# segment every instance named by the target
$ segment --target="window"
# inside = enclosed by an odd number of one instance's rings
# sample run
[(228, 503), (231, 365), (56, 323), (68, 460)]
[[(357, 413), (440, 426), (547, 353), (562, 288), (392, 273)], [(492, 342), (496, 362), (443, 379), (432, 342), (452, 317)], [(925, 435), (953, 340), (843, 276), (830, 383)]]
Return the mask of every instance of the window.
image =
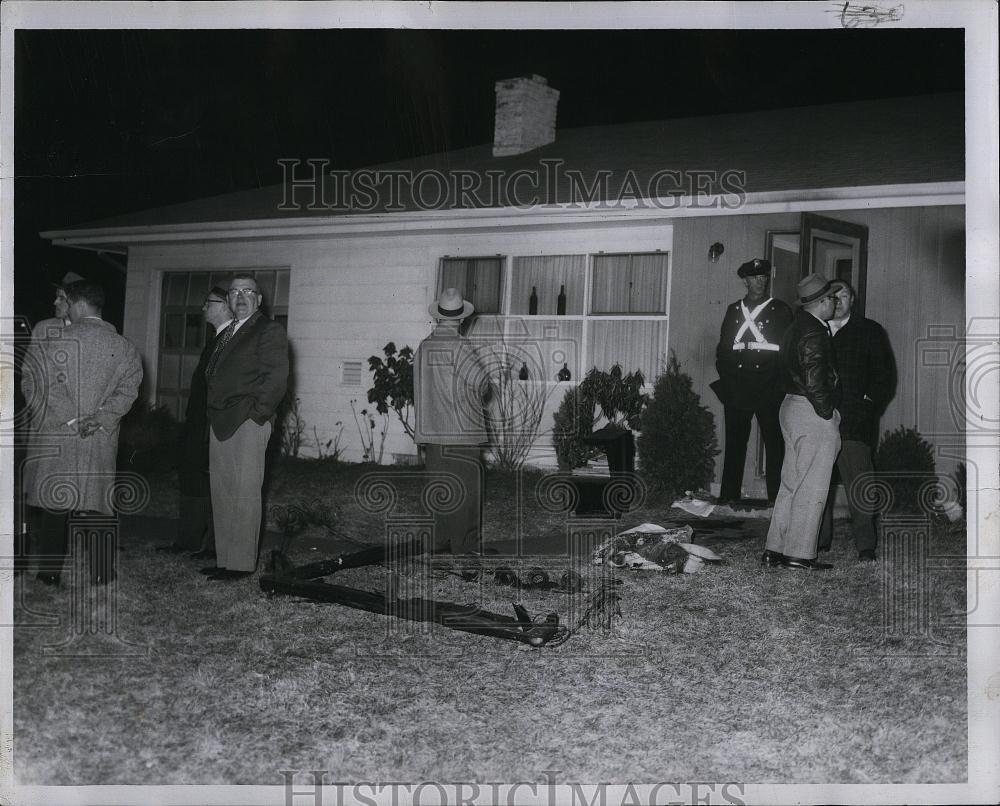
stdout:
[[(519, 256), (508, 259), (443, 259), (440, 288), (450, 285), (461, 288), (460, 282), (474, 276), (480, 303), (466, 290), (462, 293), (476, 305), (477, 315), (466, 329), (487, 347), (505, 352), (518, 370), (525, 363), (529, 379), (558, 379), (568, 371), (575, 382), (594, 365), (605, 370), (618, 362), (626, 372), (640, 370), (652, 381), (666, 357), (668, 328), (667, 301), (669, 254), (665, 252), (615, 254)], [(484, 283), (491, 295), (482, 306)]]
[[(178, 420), (182, 420), (188, 397), (190, 381), (205, 344), (207, 329), (203, 322), (201, 310), (205, 297), (213, 286), (227, 287), (233, 272), (184, 271), (163, 273), (160, 330), (159, 369), (157, 376), (157, 404), (168, 408)], [(263, 295), (262, 312), (287, 327), (290, 270), (285, 268), (248, 270), (254, 276)]]
[(441, 263), (441, 281), (438, 289), (453, 287), (458, 289), (475, 307), (476, 312), (482, 314), (500, 314), (502, 268), (504, 262), (502, 257), (480, 257), (478, 258), (442, 258)]
[(593, 257), (593, 287), (591, 313), (596, 314), (628, 314), (666, 315), (665, 281), (666, 277), (666, 254), (649, 254), (597, 255)]

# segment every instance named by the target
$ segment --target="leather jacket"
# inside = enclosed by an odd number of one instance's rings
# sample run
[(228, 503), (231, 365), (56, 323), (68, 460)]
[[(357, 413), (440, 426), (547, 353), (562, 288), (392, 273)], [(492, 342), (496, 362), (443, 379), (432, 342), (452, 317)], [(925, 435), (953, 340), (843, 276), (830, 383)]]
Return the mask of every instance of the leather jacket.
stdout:
[(811, 403), (817, 415), (826, 420), (832, 419), (833, 413), (840, 401), (840, 391), (832, 340), (826, 325), (804, 309), (798, 309), (792, 324), (785, 333), (781, 349), (784, 385), (786, 393), (805, 396)]

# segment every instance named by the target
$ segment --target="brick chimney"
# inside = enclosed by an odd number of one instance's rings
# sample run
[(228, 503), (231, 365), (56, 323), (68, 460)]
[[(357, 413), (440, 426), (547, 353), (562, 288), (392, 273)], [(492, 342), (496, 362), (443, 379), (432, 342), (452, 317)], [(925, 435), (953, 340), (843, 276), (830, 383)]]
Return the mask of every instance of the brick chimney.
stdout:
[(546, 78), (533, 74), (530, 78), (521, 77), (502, 80), (495, 83), (496, 105), (493, 157), (509, 156), (527, 152), (555, 141), (556, 115), (559, 91), (548, 86)]

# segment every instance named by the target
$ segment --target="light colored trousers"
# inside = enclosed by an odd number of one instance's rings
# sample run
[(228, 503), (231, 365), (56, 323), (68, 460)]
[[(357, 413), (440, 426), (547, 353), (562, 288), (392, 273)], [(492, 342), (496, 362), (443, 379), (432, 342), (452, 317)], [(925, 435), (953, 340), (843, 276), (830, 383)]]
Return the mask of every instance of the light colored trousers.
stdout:
[(820, 525), (828, 495), (832, 469), (841, 445), (839, 430), (840, 414), (835, 410), (831, 420), (825, 420), (818, 416), (806, 396), (786, 395), (780, 409), (779, 419), (785, 443), (785, 453), (781, 475), (781, 482), (767, 536), (766, 549), (800, 559), (815, 559)]
[(217, 567), (235, 571), (254, 571), (256, 567), (262, 514), (261, 494), (265, 465), (265, 452), (272, 430), (270, 422), (259, 425), (247, 419), (228, 440), (220, 441), (211, 432), (209, 444), (210, 478)]

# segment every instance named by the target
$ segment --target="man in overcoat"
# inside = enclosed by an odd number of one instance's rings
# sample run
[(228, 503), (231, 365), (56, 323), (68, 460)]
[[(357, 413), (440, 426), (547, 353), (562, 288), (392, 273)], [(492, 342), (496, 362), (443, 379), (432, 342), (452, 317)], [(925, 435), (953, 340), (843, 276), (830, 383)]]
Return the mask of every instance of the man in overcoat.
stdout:
[[(54, 335), (70, 324), (68, 313), (68, 302), (65, 289), (71, 283), (85, 278), (72, 271), (66, 273), (60, 282), (52, 284), (54, 292), (53, 305), (53, 316), (40, 320), (32, 327), (29, 344), (39, 343), (49, 335)], [(18, 535), (20, 542), (20, 550), (15, 552), (14, 568), (17, 573), (21, 572), (28, 566), (31, 553), (31, 529)], [(30, 420), (39, 417), (43, 407), (26, 407), (27, 418), (26, 430), (28, 434), (37, 432), (39, 424)], [(36, 519), (36, 514), (23, 511), (21, 520)]]
[(782, 371), (786, 394), (780, 408), (779, 417), (786, 448), (780, 487), (773, 511), (762, 561), (764, 565), (806, 570), (823, 570), (833, 567), (816, 561), (819, 527), (828, 493), (832, 468), (840, 447), (838, 402), (839, 387), (831, 339), (827, 322), (834, 312), (834, 303), (827, 280), (817, 274), (810, 274), (798, 284), (799, 308), (782, 341)]
[(205, 371), (215, 346), (216, 339), (234, 318), (228, 304), (228, 291), (217, 286), (210, 290), (202, 306), (202, 317), (211, 330), (189, 383), (189, 393), (182, 429), (178, 468), (179, 490), (179, 521), (177, 537), (173, 543), (157, 548), (172, 553), (189, 552), (193, 558), (215, 558), (215, 553), (211, 503), (209, 457), (209, 427), (207, 415), (207, 390)]
[[(31, 413), (31, 430), (24, 470), (24, 490), (36, 527), (35, 556), (45, 555), (49, 568), (38, 573), (38, 579), (47, 584), (60, 584), (60, 568), (68, 550), (67, 517), (71, 512), (115, 516), (113, 496), (120, 420), (132, 408), (144, 373), (137, 349), (100, 317), (105, 297), (100, 285), (83, 279), (65, 287), (70, 324), (59, 327), (57, 323), (29, 346), (22, 377), (22, 388)], [(104, 584), (115, 578), (113, 545), (105, 532), (89, 548), (91, 583)]]
[(209, 456), (211, 499), (217, 558), (215, 566), (201, 570), (213, 580), (233, 580), (248, 576), (256, 570), (262, 515), (262, 494), (266, 448), (273, 429), (277, 409), (286, 392), (289, 369), (288, 343), (284, 328), (264, 315), (259, 309), (263, 299), (254, 278), (248, 274), (236, 274), (231, 281), (227, 297), (235, 318), (218, 336), (205, 370), (207, 414), (209, 425)]
[(778, 418), (778, 411), (784, 395), (780, 380), (780, 356), (782, 336), (792, 320), (792, 313), (787, 304), (768, 295), (771, 276), (771, 263), (759, 257), (742, 264), (736, 272), (748, 288), (745, 297), (729, 305), (723, 320), (716, 352), (716, 365), (720, 379), (711, 385), (724, 406), (725, 450), (719, 497), (720, 504), (741, 500), (744, 466), (752, 419), (756, 417), (765, 446), (765, 466), (767, 497), (772, 503), (777, 495), (785, 447)]
[(481, 544), (485, 487), (485, 469), (482, 453), (489, 440), (484, 407), (490, 396), (489, 378), (472, 343), (458, 331), (461, 321), (473, 315), (474, 307), (456, 288), (445, 288), (428, 309), (436, 324), (430, 335), (420, 343), (413, 360), (415, 425), (414, 441), (425, 448), (425, 467), (428, 474), (441, 473), (453, 474), (461, 484), (461, 500), (453, 510), (434, 512), (435, 545), (429, 548), (436, 550), (449, 550), (454, 554), (481, 553)]
[[(850, 284), (840, 279), (831, 281), (831, 289), (835, 295), (836, 309), (830, 323), (842, 391), (840, 431), (842, 446), (835, 465), (846, 490), (856, 550), (860, 561), (873, 561), (876, 557), (876, 536), (873, 513), (865, 504), (866, 497), (860, 488), (873, 475), (872, 452), (878, 438), (878, 424), (880, 416), (895, 392), (895, 364), (887, 334), (878, 323), (853, 311), (857, 295)], [(819, 551), (829, 550), (832, 541), (834, 489), (832, 485), (820, 533)]]

